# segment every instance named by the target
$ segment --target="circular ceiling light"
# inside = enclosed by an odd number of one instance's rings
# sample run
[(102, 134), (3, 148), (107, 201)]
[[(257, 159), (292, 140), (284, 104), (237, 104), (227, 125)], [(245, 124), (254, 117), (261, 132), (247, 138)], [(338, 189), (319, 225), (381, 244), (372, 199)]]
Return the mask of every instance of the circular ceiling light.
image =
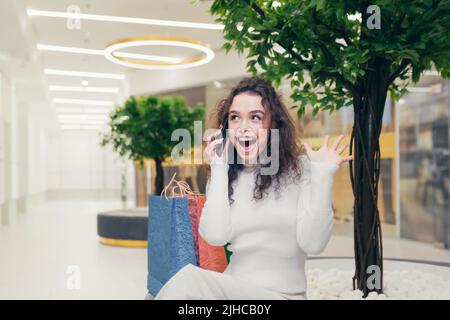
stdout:
[[(185, 38), (177, 37), (146, 36), (144, 37), (137, 37), (121, 39), (111, 43), (104, 49), (104, 56), (110, 61), (128, 67), (143, 69), (158, 70), (168, 70), (189, 68), (202, 65), (211, 61), (214, 57), (214, 52), (209, 45), (198, 41)], [(118, 52), (121, 49), (133, 47), (140, 47), (143, 46), (167, 46), (188, 48), (200, 51), (200, 53), (192, 57), (180, 58), (153, 56), (132, 53)]]

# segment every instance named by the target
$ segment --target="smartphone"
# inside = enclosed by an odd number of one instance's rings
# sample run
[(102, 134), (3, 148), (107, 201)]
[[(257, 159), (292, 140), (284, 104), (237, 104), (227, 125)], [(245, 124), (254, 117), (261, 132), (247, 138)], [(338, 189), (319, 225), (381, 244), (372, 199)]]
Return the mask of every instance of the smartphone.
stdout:
[(221, 133), (218, 139), (223, 138), (223, 142), (215, 147), (215, 151), (218, 156), (221, 156), (223, 151), (223, 148), (225, 144), (227, 138), (228, 120), (228, 115), (226, 115), (222, 121), (221, 125), (222, 125)]

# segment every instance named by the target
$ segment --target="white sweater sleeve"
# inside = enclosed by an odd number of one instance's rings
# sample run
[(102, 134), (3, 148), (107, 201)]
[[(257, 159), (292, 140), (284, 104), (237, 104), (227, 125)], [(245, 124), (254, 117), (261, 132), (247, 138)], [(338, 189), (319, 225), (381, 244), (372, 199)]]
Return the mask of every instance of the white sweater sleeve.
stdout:
[(334, 164), (310, 161), (308, 157), (304, 155), (304, 168), (300, 183), (299, 198), (297, 208), (297, 241), (301, 249), (308, 254), (318, 254), (322, 252), (329, 240), (333, 222), (332, 195), (333, 176), (339, 167), (339, 164)]
[(230, 207), (228, 199), (228, 164), (211, 164), (211, 176), (206, 187), (206, 199), (199, 222), (199, 233), (205, 241), (214, 246), (224, 245), (230, 242), (232, 234)]

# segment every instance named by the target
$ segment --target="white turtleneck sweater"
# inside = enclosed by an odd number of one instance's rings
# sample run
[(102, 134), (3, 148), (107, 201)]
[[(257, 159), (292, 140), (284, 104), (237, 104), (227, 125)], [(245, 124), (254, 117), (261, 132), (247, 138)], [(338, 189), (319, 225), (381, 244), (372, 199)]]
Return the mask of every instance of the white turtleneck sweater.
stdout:
[(255, 181), (254, 171), (243, 170), (233, 184), (234, 190), (233, 198), (235, 202), (230, 205), (228, 199), (228, 164), (211, 164), (211, 176), (207, 186), (205, 203), (199, 224), (199, 233), (210, 245), (224, 245), (231, 242), (229, 248), (232, 253), (229, 264), (224, 273), (244, 279), (267, 289), (285, 293), (297, 293), (306, 292), (305, 262), (307, 254), (317, 254), (323, 251), (329, 239), (333, 222), (332, 195), (333, 176), (340, 165), (311, 161), (305, 154), (298, 158), (303, 164), (303, 173), (299, 182), (286, 185), (278, 194), (271, 190), (268, 195), (261, 200), (252, 200)]

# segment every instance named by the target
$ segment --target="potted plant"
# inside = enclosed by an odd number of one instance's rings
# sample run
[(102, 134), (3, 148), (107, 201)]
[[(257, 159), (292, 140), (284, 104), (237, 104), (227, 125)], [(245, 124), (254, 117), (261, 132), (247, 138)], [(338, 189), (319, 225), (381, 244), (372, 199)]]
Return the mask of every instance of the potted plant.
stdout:
[(248, 71), (274, 81), (278, 86), (283, 78), (289, 79), (293, 92), (291, 98), (297, 103), (298, 116), (304, 115), (306, 106), (311, 105), (313, 116), (322, 110), (331, 112), (346, 106), (354, 106), (354, 124), (351, 136), (350, 152), (354, 155), (354, 161), (350, 161), (350, 172), (354, 197), (355, 276), (353, 284), (367, 296), (370, 291), (382, 292), (383, 285), (376, 288), (368, 286), (371, 275), (366, 268), (376, 266), (382, 271), (383, 263), (380, 219), (377, 204), (380, 169), (380, 153), (379, 138), (386, 99), (389, 91), (396, 100), (406, 91), (408, 83), (418, 81), (422, 73), (434, 67), (442, 77), (448, 78), (450, 69), (450, 2), (435, 0), (398, 1), (390, 0), (369, 1), (357, 0), (306, 0), (302, 1), (294, 0), (264, 1), (260, 0), (214, 0), (209, 11), (217, 17), (217, 21), (224, 24), (223, 34), (227, 41), (223, 47), (227, 52), (234, 48), (240, 53), (248, 49)]
[[(147, 194), (145, 184), (147, 171), (145, 167), (150, 159), (154, 160), (156, 175), (153, 193), (160, 194), (164, 186), (164, 179), (163, 162), (170, 154), (177, 141), (171, 141), (172, 132), (176, 129), (187, 129), (192, 135), (195, 121), (203, 121), (204, 113), (204, 108), (197, 106), (193, 108), (188, 107), (182, 97), (165, 97), (147, 96), (137, 97), (131, 96), (123, 106), (118, 107), (110, 114), (109, 131), (103, 135), (101, 143), (103, 146), (110, 144), (122, 156), (127, 156), (135, 162), (137, 193), (136, 206), (147, 206)], [(146, 195), (140, 198), (138, 194)]]

